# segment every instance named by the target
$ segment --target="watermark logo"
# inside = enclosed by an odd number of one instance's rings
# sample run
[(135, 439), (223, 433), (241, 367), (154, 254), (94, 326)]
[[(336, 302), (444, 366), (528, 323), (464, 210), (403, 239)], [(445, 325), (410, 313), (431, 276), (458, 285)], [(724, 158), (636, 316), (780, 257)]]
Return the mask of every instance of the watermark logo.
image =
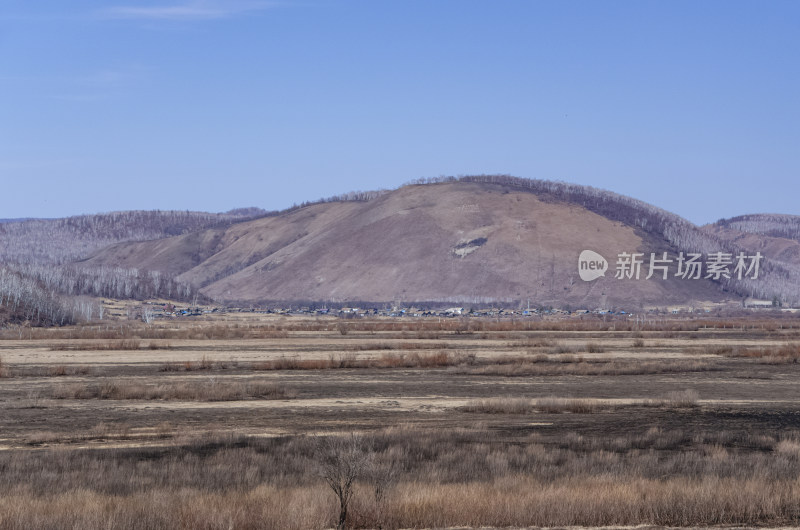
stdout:
[[(737, 254), (721, 252), (715, 252), (706, 254), (689, 252), (681, 252), (677, 255), (671, 255), (667, 252), (649, 253), (649, 260), (644, 253), (630, 252), (622, 252), (617, 255), (614, 278), (621, 280), (638, 280), (643, 277), (648, 280), (654, 276), (665, 281), (671, 277), (687, 280), (708, 279), (718, 281), (733, 279), (742, 280), (746, 279), (755, 280), (759, 278), (760, 268), (764, 257), (759, 251), (751, 255), (741, 252)], [(591, 250), (583, 250), (579, 257), (578, 269), (581, 280), (589, 282), (605, 275), (609, 265), (603, 256)], [(647, 272), (646, 278), (642, 269)]]
[(591, 250), (583, 250), (580, 254), (578, 262), (578, 267), (580, 278), (584, 281), (592, 281), (600, 277), (604, 276), (608, 268), (608, 262), (603, 256)]

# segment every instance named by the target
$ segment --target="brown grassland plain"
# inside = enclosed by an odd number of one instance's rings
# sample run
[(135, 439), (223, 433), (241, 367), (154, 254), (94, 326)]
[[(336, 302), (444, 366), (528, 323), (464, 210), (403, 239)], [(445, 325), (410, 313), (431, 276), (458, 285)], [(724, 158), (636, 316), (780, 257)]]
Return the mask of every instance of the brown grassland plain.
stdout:
[(117, 322), (51, 329), (0, 331), (0, 529), (99, 528), (410, 528), (651, 525), (656, 526), (792, 526), (800, 523), (800, 319), (670, 320), (638, 327), (622, 321), (581, 320), (381, 319), (344, 320), (233, 314), (204, 319), (162, 320), (149, 325)]

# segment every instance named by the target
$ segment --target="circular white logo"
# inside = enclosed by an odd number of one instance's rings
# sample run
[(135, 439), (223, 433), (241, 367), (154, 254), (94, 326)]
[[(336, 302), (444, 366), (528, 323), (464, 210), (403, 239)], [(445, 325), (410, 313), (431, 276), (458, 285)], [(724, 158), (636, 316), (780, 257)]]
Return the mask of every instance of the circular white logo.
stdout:
[(578, 262), (578, 270), (580, 277), (583, 281), (592, 281), (600, 277), (604, 276), (608, 268), (608, 262), (603, 256), (596, 252), (589, 250), (583, 250), (580, 254)]

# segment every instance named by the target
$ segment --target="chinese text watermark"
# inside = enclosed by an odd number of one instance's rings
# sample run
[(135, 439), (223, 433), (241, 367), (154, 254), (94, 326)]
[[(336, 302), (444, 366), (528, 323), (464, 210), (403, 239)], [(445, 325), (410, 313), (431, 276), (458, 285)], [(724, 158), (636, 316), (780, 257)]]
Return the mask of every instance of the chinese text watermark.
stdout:
[[(717, 252), (706, 254), (681, 252), (677, 255), (671, 255), (667, 252), (650, 253), (648, 260), (646, 253), (624, 252), (617, 255), (615, 266), (615, 279), (649, 279), (653, 277), (665, 280), (671, 277), (696, 280), (701, 279), (721, 280), (735, 278), (739, 280), (746, 279), (757, 279), (763, 257), (760, 252), (750, 255), (744, 252), (735, 253)], [(602, 255), (590, 250), (584, 250), (579, 257), (579, 274), (582, 280), (591, 281), (605, 275), (608, 263)], [(642, 269), (646, 269), (646, 277)]]

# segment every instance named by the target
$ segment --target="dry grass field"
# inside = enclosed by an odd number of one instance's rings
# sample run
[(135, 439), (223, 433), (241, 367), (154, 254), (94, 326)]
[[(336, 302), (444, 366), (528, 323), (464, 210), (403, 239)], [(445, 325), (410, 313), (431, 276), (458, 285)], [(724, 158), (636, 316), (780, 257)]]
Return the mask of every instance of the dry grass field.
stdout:
[(0, 331), (0, 529), (111, 528), (409, 528), (650, 525), (655, 526), (794, 526), (800, 521), (800, 319), (668, 320), (643, 326), (597, 320), (362, 319), (352, 320), (231, 314), (143, 323), (114, 322), (52, 329), (16, 329)]

